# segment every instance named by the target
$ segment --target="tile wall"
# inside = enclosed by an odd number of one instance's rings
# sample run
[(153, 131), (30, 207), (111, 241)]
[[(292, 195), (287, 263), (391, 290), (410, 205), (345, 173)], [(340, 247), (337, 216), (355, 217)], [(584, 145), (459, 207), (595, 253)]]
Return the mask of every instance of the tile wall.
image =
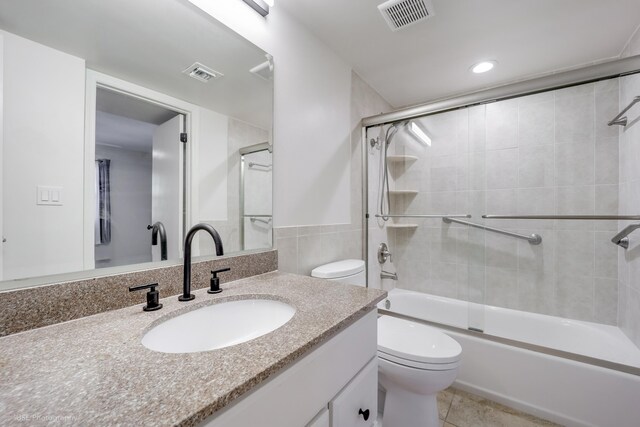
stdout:
[[(640, 347), (640, 233), (637, 231), (630, 235), (630, 246), (628, 250), (618, 249), (618, 258), (619, 280), (618, 296), (619, 326), (634, 343)], [(620, 187), (619, 208), (621, 213), (628, 214), (640, 214), (640, 106), (636, 105), (627, 115), (629, 120), (628, 125), (623, 128), (618, 128), (620, 133)], [(621, 77), (619, 108), (625, 108), (635, 96), (640, 96), (640, 74)], [(631, 39), (622, 56), (640, 55), (640, 29)], [(623, 228), (629, 222), (621, 222), (619, 226)]]
[(275, 245), (278, 250), (278, 263), (280, 271), (309, 275), (312, 269), (319, 265), (347, 258), (363, 259), (362, 186), (361, 123), (362, 118), (386, 112), (391, 111), (391, 106), (356, 74), (352, 72), (351, 95), (351, 210), (351, 218), (350, 223), (346, 224), (299, 226), (274, 228)]
[[(609, 80), (420, 118), (420, 122), (432, 137), (432, 145), (428, 147), (414, 140), (404, 131), (399, 132), (390, 147), (390, 153), (414, 155), (419, 159), (390, 166), (391, 187), (397, 190), (417, 190), (417, 195), (392, 195), (392, 213), (437, 214), (472, 214), (470, 221), (525, 234), (539, 233), (544, 241), (538, 246), (514, 238), (454, 224), (445, 224), (439, 219), (395, 221), (416, 224), (415, 228), (385, 230), (391, 249), (399, 278), (396, 286), (422, 292), (526, 311), (609, 324), (617, 324), (618, 294), (617, 248), (609, 241), (617, 229), (617, 223), (608, 221), (484, 220), (482, 214), (618, 214), (618, 130), (605, 125), (618, 111), (618, 80)], [(370, 164), (378, 168), (379, 152), (370, 152)], [(377, 195), (377, 180), (370, 176), (371, 194)]]

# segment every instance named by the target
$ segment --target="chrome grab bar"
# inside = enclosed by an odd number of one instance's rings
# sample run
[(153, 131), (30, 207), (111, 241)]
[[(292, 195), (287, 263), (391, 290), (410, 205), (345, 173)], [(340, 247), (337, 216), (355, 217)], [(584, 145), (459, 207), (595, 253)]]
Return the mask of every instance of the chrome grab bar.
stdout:
[(443, 214), (425, 215), (413, 215), (409, 214), (403, 215), (385, 215), (375, 214), (375, 218), (471, 218), (471, 215), (467, 214), (441, 215)]
[(525, 235), (501, 229), (490, 227), (484, 225), (460, 220), (447, 217), (442, 218), (443, 222), (448, 223), (456, 223), (484, 230), (493, 232), (504, 235), (521, 239), (526, 240), (533, 245), (539, 245), (542, 241), (542, 237), (537, 234)]
[(640, 222), (635, 224), (631, 224), (626, 227), (613, 237), (611, 240), (613, 243), (622, 247), (627, 250), (629, 246), (629, 239), (627, 236), (635, 230), (640, 228)]
[(265, 215), (257, 215), (255, 216), (248, 216), (250, 220), (252, 223), (259, 222), (263, 223), (268, 224), (270, 223), (272, 219), (271, 216)]
[(489, 219), (529, 219), (552, 220), (640, 220), (640, 215), (482, 215), (482, 218)]
[(608, 126), (617, 125), (626, 126), (627, 124), (627, 117), (622, 117), (625, 113), (637, 103), (640, 102), (640, 96), (637, 96), (633, 98), (633, 99), (627, 107), (625, 108), (616, 116), (609, 122), (608, 121)]
[(273, 166), (270, 164), (264, 164), (253, 162), (249, 162), (248, 165), (250, 168), (256, 166), (265, 168), (269, 168)]

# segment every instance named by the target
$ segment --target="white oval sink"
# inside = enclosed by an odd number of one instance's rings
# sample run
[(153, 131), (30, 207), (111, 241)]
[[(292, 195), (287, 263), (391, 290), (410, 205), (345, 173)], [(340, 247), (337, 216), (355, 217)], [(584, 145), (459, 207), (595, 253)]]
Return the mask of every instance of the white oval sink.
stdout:
[(248, 341), (266, 334), (280, 327), (289, 321), (295, 313), (295, 308), (285, 303), (279, 301), (263, 299), (246, 299), (210, 305), (186, 313), (170, 319), (150, 329), (142, 338), (142, 344), (152, 350), (167, 353), (191, 353), (212, 350), (227, 347)]

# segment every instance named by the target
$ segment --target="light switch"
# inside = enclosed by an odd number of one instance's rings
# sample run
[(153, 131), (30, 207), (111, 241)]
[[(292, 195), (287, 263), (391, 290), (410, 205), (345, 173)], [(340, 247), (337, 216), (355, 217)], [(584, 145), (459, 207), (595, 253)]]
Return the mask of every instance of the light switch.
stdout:
[(59, 206), (63, 205), (62, 200), (62, 187), (46, 186), (37, 186), (37, 205)]

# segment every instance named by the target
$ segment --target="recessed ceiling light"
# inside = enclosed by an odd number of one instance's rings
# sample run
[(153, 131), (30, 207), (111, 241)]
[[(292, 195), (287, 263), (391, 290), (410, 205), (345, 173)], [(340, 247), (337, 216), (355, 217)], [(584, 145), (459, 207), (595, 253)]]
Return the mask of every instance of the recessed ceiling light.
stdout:
[(490, 61), (483, 61), (476, 64), (471, 67), (471, 71), (476, 74), (483, 73), (489, 71), (494, 68), (497, 63), (497, 62), (492, 60)]

